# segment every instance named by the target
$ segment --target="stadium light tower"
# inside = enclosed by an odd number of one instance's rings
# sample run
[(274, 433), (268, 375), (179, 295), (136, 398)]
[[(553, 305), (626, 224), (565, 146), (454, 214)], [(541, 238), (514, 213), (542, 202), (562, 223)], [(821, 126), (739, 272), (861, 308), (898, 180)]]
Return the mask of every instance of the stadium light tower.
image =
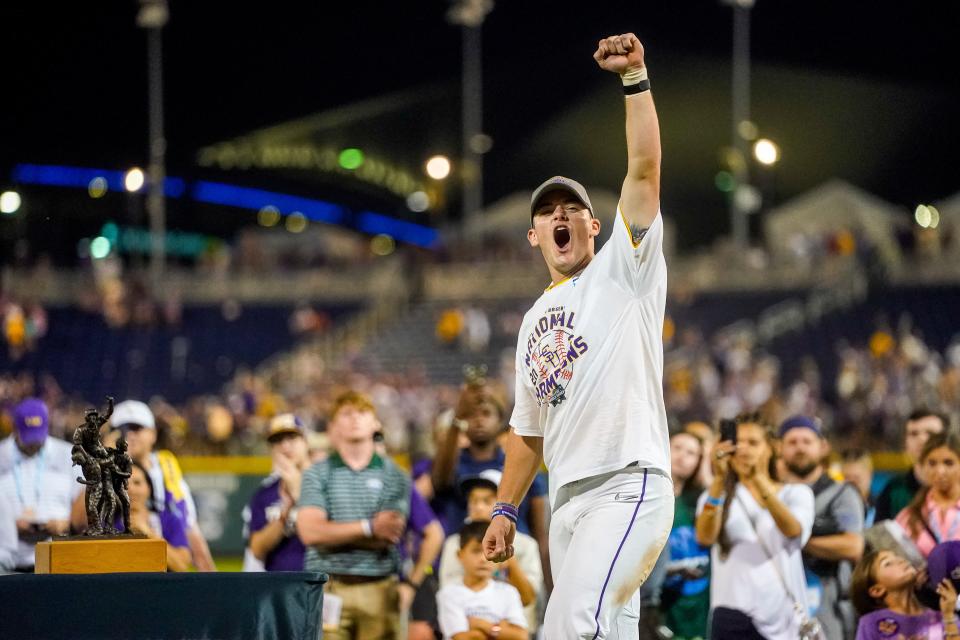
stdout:
[(462, 26), (462, 45), (463, 65), (462, 78), (462, 151), (461, 176), (463, 187), (463, 223), (483, 207), (483, 178), (482, 155), (489, 145), (489, 140), (482, 132), (482, 24), (494, 5), (493, 0), (455, 0), (447, 15), (448, 22)]
[(169, 19), (168, 0), (139, 0), (140, 8), (136, 18), (137, 26), (147, 31), (148, 51), (149, 151), (149, 161), (147, 172), (149, 187), (146, 203), (151, 233), (151, 250), (150, 273), (154, 293), (161, 290), (165, 265), (165, 207), (164, 192), (166, 143), (164, 134), (163, 113), (162, 32)]
[(730, 212), (732, 236), (735, 247), (741, 250), (746, 248), (748, 243), (748, 226), (747, 215), (751, 212), (743, 206), (747, 199), (736, 196), (739, 190), (747, 191), (752, 188), (749, 183), (748, 152), (747, 140), (741, 132), (742, 123), (750, 123), (750, 13), (756, 0), (720, 0), (724, 4), (731, 6), (733, 10), (732, 106), (732, 145), (739, 159), (732, 168), (735, 181), (734, 197), (730, 197)]

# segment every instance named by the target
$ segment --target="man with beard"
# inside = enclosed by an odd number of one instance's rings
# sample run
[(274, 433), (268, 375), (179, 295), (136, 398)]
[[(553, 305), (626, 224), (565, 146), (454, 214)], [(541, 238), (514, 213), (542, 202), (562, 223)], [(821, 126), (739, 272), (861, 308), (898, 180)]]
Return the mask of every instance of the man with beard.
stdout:
[(825, 473), (822, 463), (829, 449), (816, 420), (803, 416), (794, 416), (786, 420), (779, 429), (787, 482), (802, 483), (809, 485), (815, 495), (815, 518), (811, 536), (805, 547), (803, 556), (808, 586), (808, 596), (827, 638), (852, 638), (855, 622), (853, 608), (847, 597), (852, 566), (859, 560), (863, 552), (864, 506), (854, 485), (836, 482)]

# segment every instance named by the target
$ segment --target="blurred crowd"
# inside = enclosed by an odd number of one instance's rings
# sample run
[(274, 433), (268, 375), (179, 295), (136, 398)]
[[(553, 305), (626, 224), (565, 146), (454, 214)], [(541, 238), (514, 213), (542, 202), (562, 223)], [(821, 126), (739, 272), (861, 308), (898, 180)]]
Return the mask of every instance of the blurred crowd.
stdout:
[[(524, 639), (535, 636), (551, 589), (546, 469), (538, 475), (520, 509), (514, 558), (498, 565), (484, 559), (481, 543), (493, 510), (504, 462), (503, 441), (512, 411), (502, 383), (474, 369), (463, 386), (442, 391), (426, 402), (416, 394), (427, 385), (405, 378), (370, 380), (356, 374), (313, 394), (309, 411), (289, 412), (290, 405), (249, 375), (227, 392), (227, 407), (264, 423), (246, 430), (272, 459), (272, 470), (245, 508), (246, 571), (318, 570), (327, 573), (325, 635), (331, 638), (411, 638), (498, 637)], [(960, 563), (960, 442), (947, 415), (915, 406), (901, 422), (896, 438), (911, 467), (875, 490), (870, 451), (840, 447), (814, 412), (785, 416), (769, 402), (762, 410), (719, 421), (708, 418), (676, 424), (671, 436), (671, 465), (676, 498), (673, 530), (651, 576), (641, 588), (640, 638), (787, 638), (798, 626), (828, 638), (881, 638), (892, 623), (905, 630), (950, 629), (957, 595), (949, 576)], [(0, 442), (0, 570), (32, 571), (34, 543), (54, 535), (82, 532), (87, 525), (83, 491), (71, 462), (72, 431), (54, 423), (81, 425), (83, 417), (51, 408), (37, 396), (63, 398), (50, 381), (36, 385), (27, 377), (2, 381), (12, 435)], [(175, 430), (180, 413), (163, 403), (118, 402), (101, 434), (106, 447), (125, 446), (134, 464), (129, 481), (130, 528), (168, 541), (168, 570), (214, 570), (215, 565), (197, 522), (196, 506), (165, 433)], [(429, 423), (422, 455), (394, 455), (386, 441), (389, 421)], [(415, 414), (390, 414), (397, 405), (417, 409)]]
[[(938, 353), (904, 322), (895, 329), (881, 323), (863, 344), (840, 344), (833, 378), (808, 354), (783, 364), (746, 331), (725, 331), (709, 336), (666, 319), (664, 397), (671, 424), (672, 477), (676, 493), (674, 527), (656, 567), (641, 590), (640, 638), (793, 638), (796, 628), (807, 629), (807, 638), (951, 637), (956, 596), (949, 578), (960, 559), (960, 441), (952, 430), (960, 404), (960, 343)], [(334, 368), (311, 350), (301, 350), (272, 372), (241, 371), (220, 393), (193, 397), (179, 406), (158, 398), (120, 401), (102, 434), (106, 446), (126, 446), (134, 463), (128, 483), (131, 529), (168, 541), (169, 571), (216, 569), (176, 455), (268, 455), (273, 468), (245, 509), (245, 571), (319, 570), (327, 573), (325, 635), (331, 638), (528, 638), (536, 635), (551, 588), (546, 470), (537, 476), (520, 512), (514, 558), (498, 565), (485, 560), (480, 543), (494, 507), (504, 461), (502, 443), (512, 410), (513, 368), (466, 367), (462, 384), (434, 384), (415, 360), (401, 372), (386, 372), (356, 353)], [(89, 404), (61, 388), (51, 376), (0, 374), (0, 451), (0, 571), (32, 571), (35, 542), (86, 529), (86, 498), (73, 467), (71, 442)], [(457, 352), (466, 362), (516, 333), (517, 312), (465, 306), (437, 310), (437, 347)], [(900, 451), (911, 467), (883, 483), (873, 482), (872, 452)], [(291, 315), (291, 327), (307, 333), (327, 324), (305, 305)]]

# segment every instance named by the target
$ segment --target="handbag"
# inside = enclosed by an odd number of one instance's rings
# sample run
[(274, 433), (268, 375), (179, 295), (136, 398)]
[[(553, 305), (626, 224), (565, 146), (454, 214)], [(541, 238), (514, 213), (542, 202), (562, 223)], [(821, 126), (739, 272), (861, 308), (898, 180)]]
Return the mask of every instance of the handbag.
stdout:
[(772, 565), (789, 600), (793, 601), (794, 612), (800, 622), (798, 633), (798, 640), (826, 640), (825, 636), (819, 621), (814, 617), (810, 617), (805, 607), (801, 605), (790, 589), (773, 555), (766, 547), (753, 519), (748, 509), (739, 496), (735, 495), (735, 499), (740, 503), (763, 551)]

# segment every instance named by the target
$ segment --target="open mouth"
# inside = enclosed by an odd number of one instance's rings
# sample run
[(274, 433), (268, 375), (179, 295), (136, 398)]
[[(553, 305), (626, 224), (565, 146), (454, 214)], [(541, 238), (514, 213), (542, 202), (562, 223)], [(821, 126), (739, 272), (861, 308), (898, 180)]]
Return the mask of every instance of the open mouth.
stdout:
[(560, 249), (565, 249), (570, 242), (571, 237), (569, 228), (562, 226), (558, 226), (553, 231), (553, 235), (556, 246)]

